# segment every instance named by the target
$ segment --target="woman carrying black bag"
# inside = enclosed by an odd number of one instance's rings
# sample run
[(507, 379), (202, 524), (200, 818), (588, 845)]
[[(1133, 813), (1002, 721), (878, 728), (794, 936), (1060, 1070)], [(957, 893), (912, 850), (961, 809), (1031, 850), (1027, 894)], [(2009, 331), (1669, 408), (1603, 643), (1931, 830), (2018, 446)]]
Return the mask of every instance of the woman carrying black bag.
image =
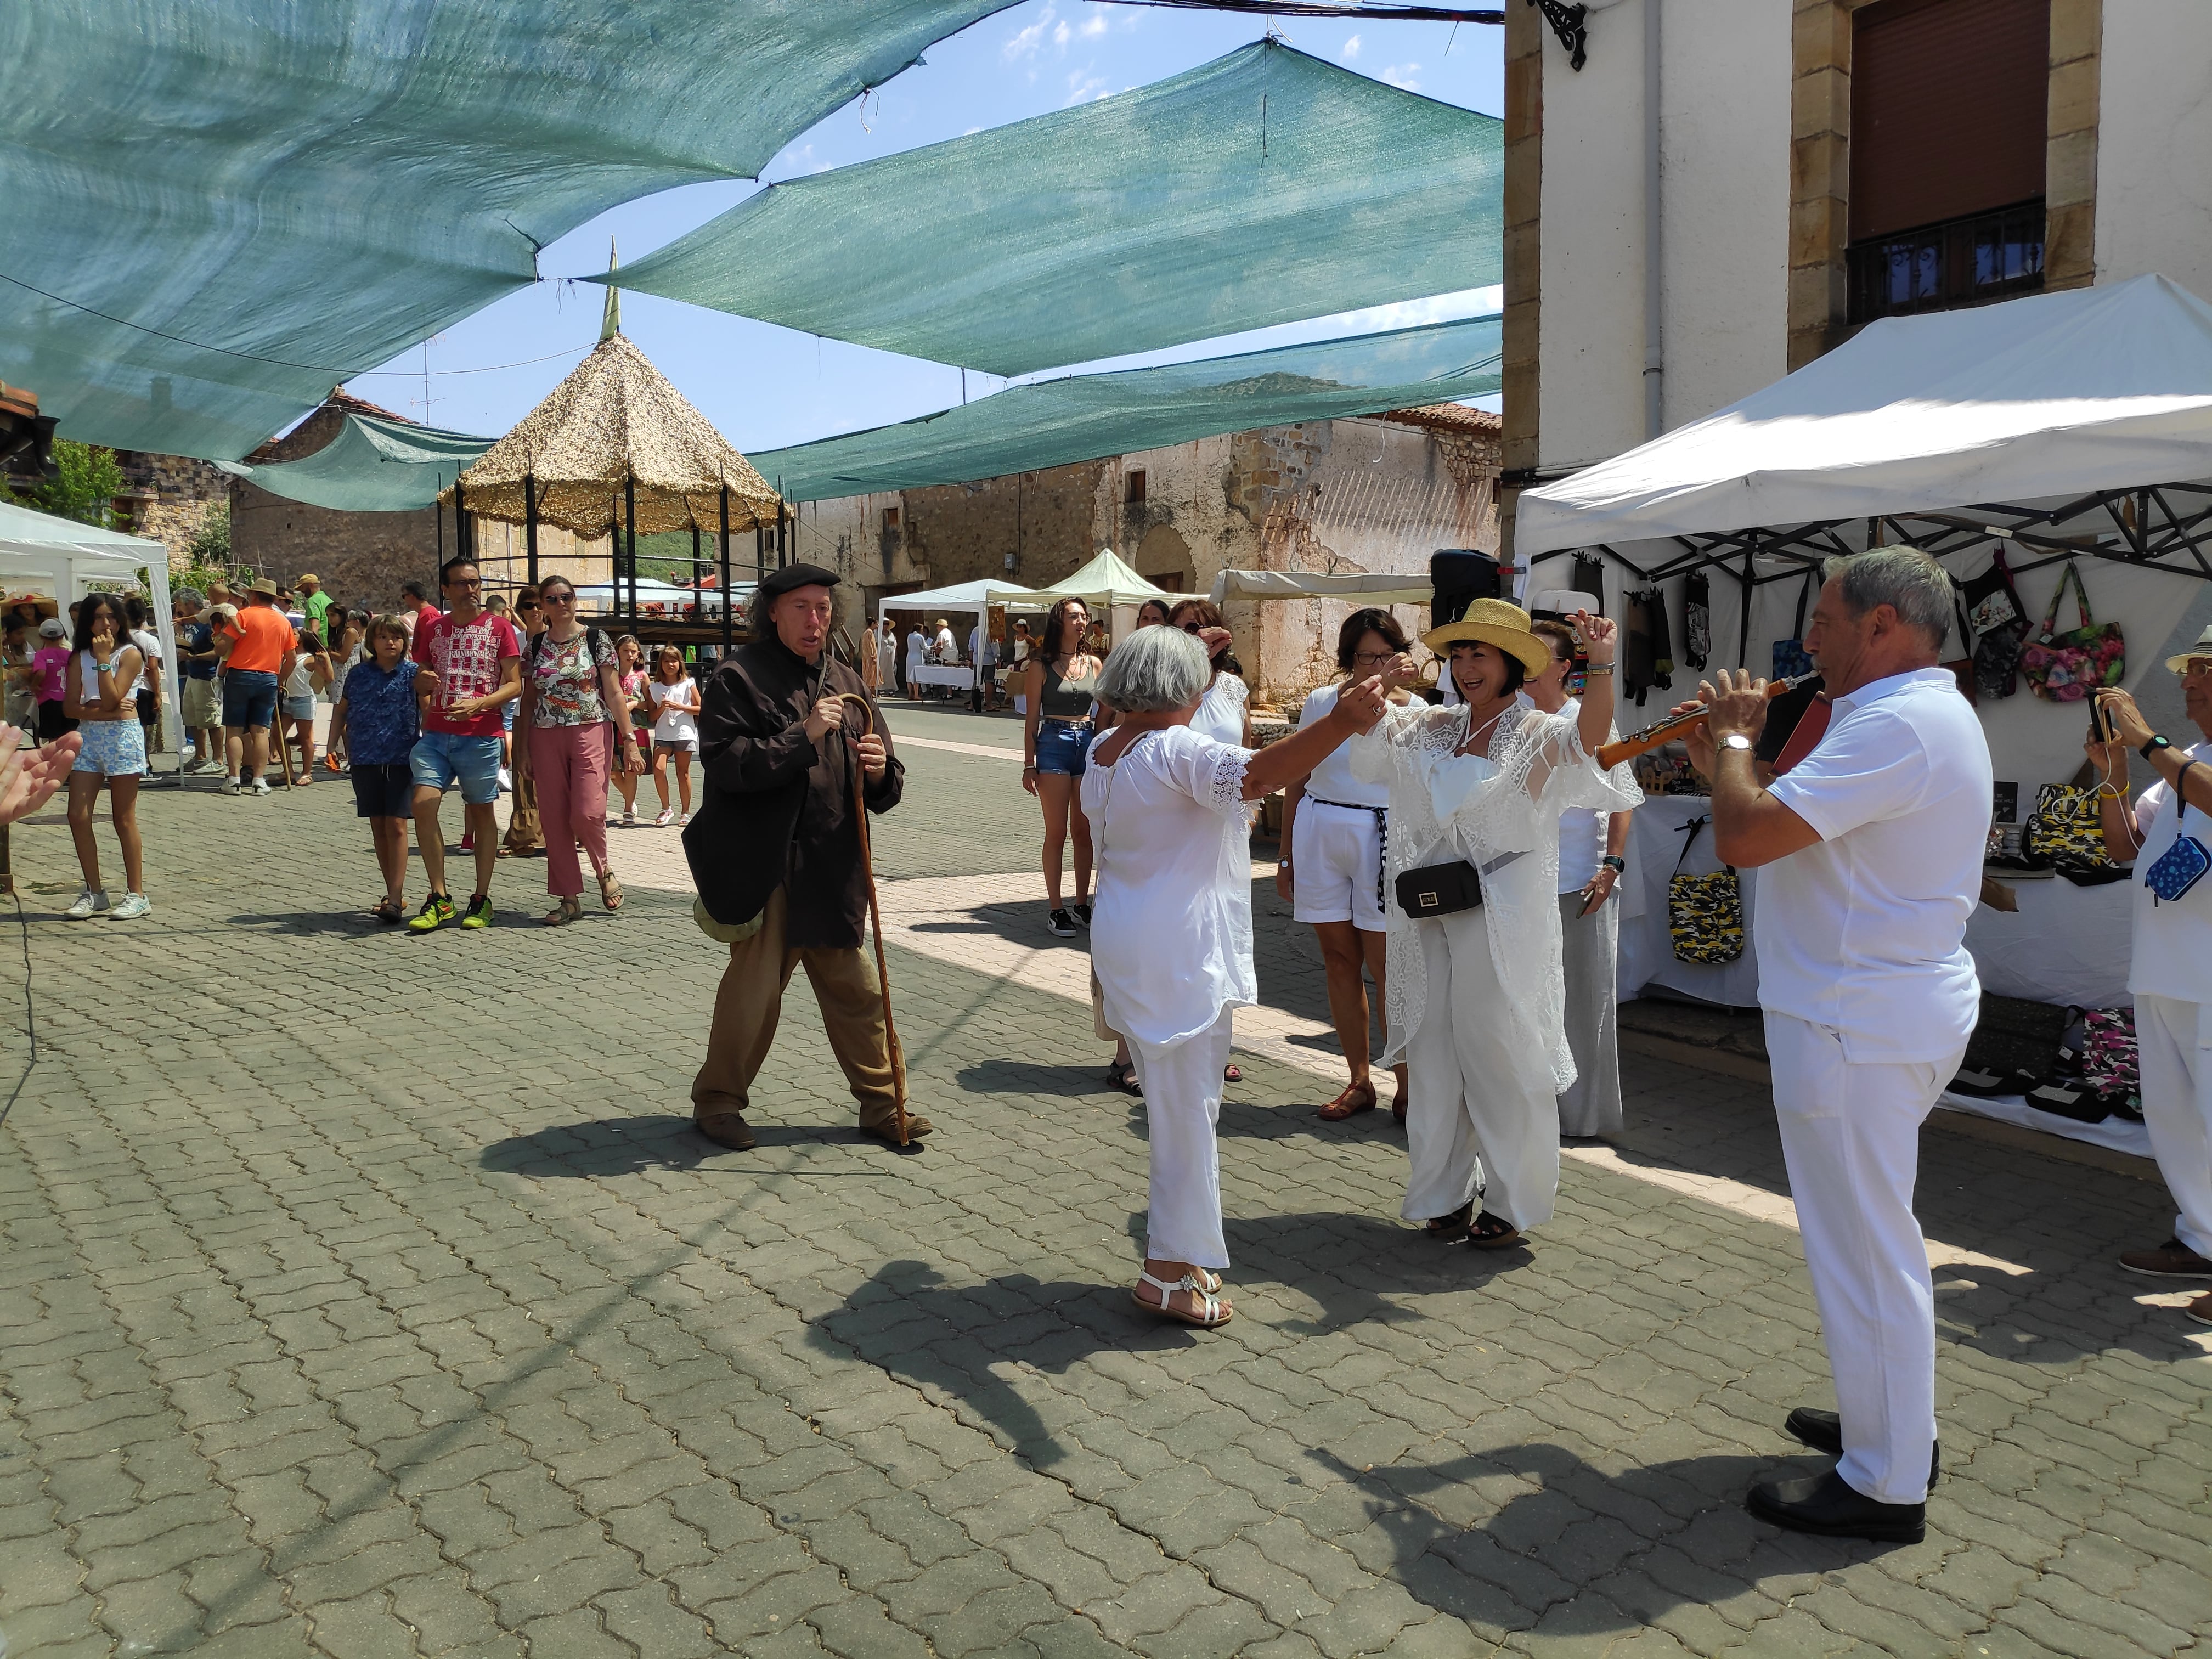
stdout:
[[(1594, 752), (1611, 734), (1618, 626), (1583, 611), (1571, 618), (1589, 655), (1579, 714), (1548, 714), (1517, 698), (1523, 681), (1551, 663), (1553, 652), (1517, 605), (1478, 599), (1423, 638), (1431, 650), (1445, 653), (1462, 702), (1439, 708), (1420, 702), (1390, 709), (1372, 732), (1351, 744), (1354, 775), (1389, 786), (1387, 1064), (1403, 1057), (1408, 1065), (1408, 1187), (1401, 1213), (1439, 1239), (1490, 1249), (1512, 1247), (1553, 1214), (1559, 1166), (1558, 1096), (1577, 1076), (1566, 1036), (1558, 878), (1558, 817), (1571, 806), (1627, 811), (1642, 799), (1627, 766), (1601, 771)], [(1387, 678), (1410, 684), (1411, 666), (1401, 657)]]

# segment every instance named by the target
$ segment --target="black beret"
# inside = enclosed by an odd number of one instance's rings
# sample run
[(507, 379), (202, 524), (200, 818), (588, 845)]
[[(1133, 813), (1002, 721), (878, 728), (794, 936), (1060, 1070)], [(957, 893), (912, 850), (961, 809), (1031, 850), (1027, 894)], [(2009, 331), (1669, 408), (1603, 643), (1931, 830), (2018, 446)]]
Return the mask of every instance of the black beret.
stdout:
[(759, 589), (763, 598), (773, 599), (802, 586), (814, 585), (834, 587), (841, 580), (836, 572), (809, 563), (796, 563), (769, 573), (760, 581)]

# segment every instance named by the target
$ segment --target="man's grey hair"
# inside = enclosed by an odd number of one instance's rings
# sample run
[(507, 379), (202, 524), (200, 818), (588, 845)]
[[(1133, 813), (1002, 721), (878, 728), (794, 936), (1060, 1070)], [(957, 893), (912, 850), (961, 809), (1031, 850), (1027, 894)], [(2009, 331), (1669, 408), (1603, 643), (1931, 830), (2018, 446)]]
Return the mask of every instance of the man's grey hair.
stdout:
[(204, 609), (206, 605), (205, 597), (198, 590), (191, 587), (184, 587), (177, 591), (174, 596), (174, 604), (188, 605), (195, 611)]
[(1872, 549), (1862, 554), (1832, 556), (1823, 565), (1823, 579), (1840, 580), (1842, 599), (1856, 617), (1882, 605), (1892, 605), (1901, 623), (1925, 632), (1940, 648), (1950, 625), (1954, 608), (1954, 580), (1935, 557), (1918, 549), (1900, 544)]
[(1137, 714), (1178, 710), (1193, 703), (1204, 693), (1213, 672), (1206, 651), (1196, 637), (1174, 628), (1157, 626), (1137, 630), (1109, 652), (1096, 694), (1099, 702), (1122, 714)]

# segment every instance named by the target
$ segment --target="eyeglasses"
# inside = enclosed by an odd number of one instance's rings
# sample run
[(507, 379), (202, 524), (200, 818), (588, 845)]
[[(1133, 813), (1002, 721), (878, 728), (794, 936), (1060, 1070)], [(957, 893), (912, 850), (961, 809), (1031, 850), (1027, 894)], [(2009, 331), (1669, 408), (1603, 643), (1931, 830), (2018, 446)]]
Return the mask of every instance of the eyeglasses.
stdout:
[(1194, 635), (1201, 633), (1203, 625), (1198, 622), (1193, 621), (1182, 625), (1182, 630), (1188, 634)]
[(481, 589), (483, 584), (481, 577), (471, 578), (454, 578), (447, 582), (446, 586), (466, 589)]
[(2212, 677), (2212, 658), (2191, 658), (2185, 662), (2179, 672), (2179, 678), (2185, 678)]
[[(575, 602), (575, 596), (572, 592), (560, 594), (546, 594), (543, 596), (542, 604), (548, 606), (556, 605), (570, 605)], [(537, 608), (534, 605), (525, 608)]]
[(1389, 662), (1397, 653), (1385, 651), (1382, 652), (1355, 652), (1352, 660), (1356, 665), (1379, 665)]

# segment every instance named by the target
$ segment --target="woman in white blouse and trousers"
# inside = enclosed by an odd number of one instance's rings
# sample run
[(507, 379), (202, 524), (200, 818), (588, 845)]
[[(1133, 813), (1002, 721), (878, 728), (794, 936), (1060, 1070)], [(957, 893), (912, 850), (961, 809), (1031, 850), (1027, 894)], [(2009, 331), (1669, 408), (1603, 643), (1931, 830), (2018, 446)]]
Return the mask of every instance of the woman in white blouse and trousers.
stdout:
[(1094, 745), (1080, 787), (1080, 803), (1093, 828), (1098, 881), (1091, 951), (1108, 1024), (1127, 1037), (1146, 1101), (1149, 1128), (1150, 1200), (1146, 1262), (1133, 1294), (1139, 1306), (1181, 1322), (1208, 1328), (1228, 1322), (1232, 1309), (1218, 1293), (1229, 1259), (1223, 1231), (1215, 1131), (1231, 1037), (1231, 1010), (1256, 1002), (1251, 948), (1247, 804), (1288, 783), (1380, 715), (1384, 693), (1376, 678), (1344, 689), (1329, 716), (1260, 754), (1199, 733), (1192, 724), (1211, 675), (1205, 649), (1178, 629), (1138, 630), (1109, 656), (1096, 695), (1120, 717), (1113, 730)]
[[(1520, 607), (1496, 599), (1474, 599), (1463, 617), (1423, 636), (1430, 650), (1445, 653), (1462, 704), (1391, 709), (1351, 750), (1355, 774), (1390, 785), (1388, 1005), (1391, 1060), (1402, 1054), (1409, 1067), (1408, 1187), (1401, 1213), (1442, 1241), (1510, 1249), (1553, 1215), (1559, 1163), (1558, 1096), (1576, 1077), (1565, 1028), (1561, 927), (1557, 896), (1558, 817), (1565, 808), (1628, 809), (1641, 798), (1627, 767), (1601, 772), (1593, 753), (1611, 734), (1616, 625), (1582, 611), (1573, 619), (1590, 656), (1589, 681), (1577, 715), (1548, 714), (1517, 699), (1524, 678), (1544, 669), (1553, 655)], [(1480, 873), (1480, 903), (1417, 921), (1397, 902), (1400, 876), (1461, 860)], [(1386, 679), (1409, 681), (1413, 668), (1401, 659)]]
[[(1233, 639), (1222, 612), (1208, 600), (1192, 599), (1176, 602), (1168, 617), (1170, 625), (1197, 638), (1210, 660), (1210, 678), (1190, 723), (1192, 729), (1220, 743), (1250, 749), (1252, 745), (1248, 686), (1231, 650)], [(1247, 885), (1240, 898), (1246, 933), (1250, 930), (1249, 890)], [(1232, 1063), (1224, 1065), (1224, 1081), (1242, 1082), (1242, 1070)], [(1247, 811), (1248, 829), (1255, 814)]]

